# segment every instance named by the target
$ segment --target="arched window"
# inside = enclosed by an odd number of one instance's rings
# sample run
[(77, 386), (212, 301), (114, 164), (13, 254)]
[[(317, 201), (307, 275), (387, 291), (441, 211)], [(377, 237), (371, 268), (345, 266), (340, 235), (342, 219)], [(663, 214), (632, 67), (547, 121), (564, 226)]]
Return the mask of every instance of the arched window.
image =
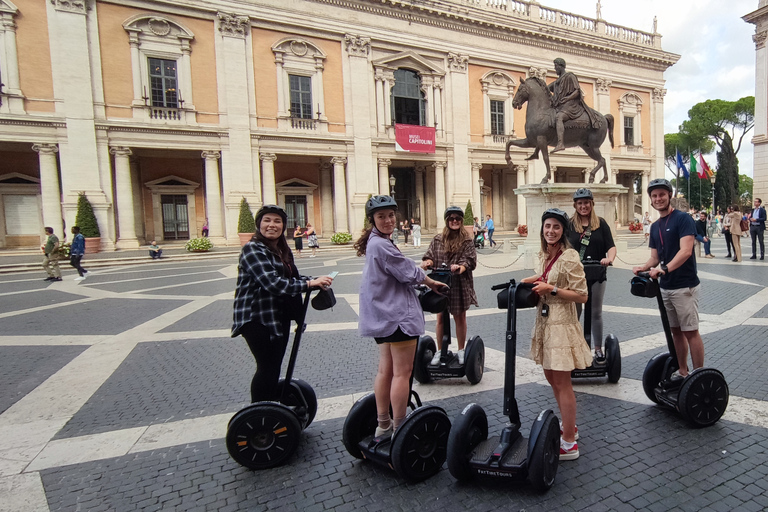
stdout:
[(417, 72), (407, 69), (398, 69), (394, 71), (395, 84), (392, 90), (392, 103), (393, 119), (394, 123), (415, 125), (426, 126), (426, 101), (423, 93), (421, 89), (421, 77)]

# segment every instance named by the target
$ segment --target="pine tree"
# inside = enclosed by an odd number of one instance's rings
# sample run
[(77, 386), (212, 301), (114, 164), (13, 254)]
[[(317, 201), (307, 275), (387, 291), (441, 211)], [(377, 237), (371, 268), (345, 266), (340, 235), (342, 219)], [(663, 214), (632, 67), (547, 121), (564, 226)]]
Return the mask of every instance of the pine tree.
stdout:
[(243, 197), (240, 204), (240, 208), (238, 224), (238, 233), (255, 233), (256, 229), (254, 216), (246, 199)]
[(100, 230), (91, 204), (84, 193), (80, 193), (78, 199), (78, 204), (75, 224), (79, 227), (82, 235), (86, 238), (93, 238), (100, 237)]
[(464, 220), (463, 224), (466, 226), (473, 226), (474, 224), (474, 216), (471, 203), (471, 199), (469, 202), (468, 200), (467, 206), (464, 213)]

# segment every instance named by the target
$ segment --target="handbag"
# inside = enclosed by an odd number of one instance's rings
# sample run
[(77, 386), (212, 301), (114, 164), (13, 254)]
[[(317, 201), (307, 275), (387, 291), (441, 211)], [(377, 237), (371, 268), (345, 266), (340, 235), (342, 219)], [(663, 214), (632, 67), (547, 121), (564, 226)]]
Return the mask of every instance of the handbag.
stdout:
[(747, 220), (743, 219), (741, 219), (740, 223), (740, 227), (742, 231), (749, 231), (749, 223)]
[(336, 303), (335, 294), (331, 288), (327, 288), (325, 289), (321, 289), (311, 301), (312, 307), (316, 310), (324, 310), (332, 308)]

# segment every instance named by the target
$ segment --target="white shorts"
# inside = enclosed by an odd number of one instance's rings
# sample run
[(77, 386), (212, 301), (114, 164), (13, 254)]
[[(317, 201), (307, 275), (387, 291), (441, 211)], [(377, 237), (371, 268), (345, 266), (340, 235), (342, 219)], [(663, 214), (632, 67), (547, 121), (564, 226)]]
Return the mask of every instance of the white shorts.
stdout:
[(674, 328), (678, 327), (683, 331), (694, 331), (698, 330), (699, 326), (698, 303), (699, 299), (700, 284), (695, 287), (689, 288), (683, 288), (671, 290), (661, 289), (663, 302), (669, 319), (670, 327)]

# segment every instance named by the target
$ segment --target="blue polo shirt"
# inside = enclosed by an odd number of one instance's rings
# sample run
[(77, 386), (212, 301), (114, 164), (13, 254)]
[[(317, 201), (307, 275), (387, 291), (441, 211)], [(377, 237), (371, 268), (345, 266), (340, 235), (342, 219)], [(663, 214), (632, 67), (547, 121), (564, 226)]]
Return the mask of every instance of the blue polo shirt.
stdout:
[[(668, 264), (680, 250), (680, 239), (686, 236), (696, 236), (696, 230), (695, 223), (691, 216), (678, 210), (674, 209), (670, 214), (659, 219), (651, 225), (649, 247), (657, 250), (661, 263)], [(695, 257), (692, 249), (689, 258), (685, 260), (682, 266), (660, 277), (659, 284), (662, 289), (677, 289), (697, 286), (700, 282), (697, 273)]]

